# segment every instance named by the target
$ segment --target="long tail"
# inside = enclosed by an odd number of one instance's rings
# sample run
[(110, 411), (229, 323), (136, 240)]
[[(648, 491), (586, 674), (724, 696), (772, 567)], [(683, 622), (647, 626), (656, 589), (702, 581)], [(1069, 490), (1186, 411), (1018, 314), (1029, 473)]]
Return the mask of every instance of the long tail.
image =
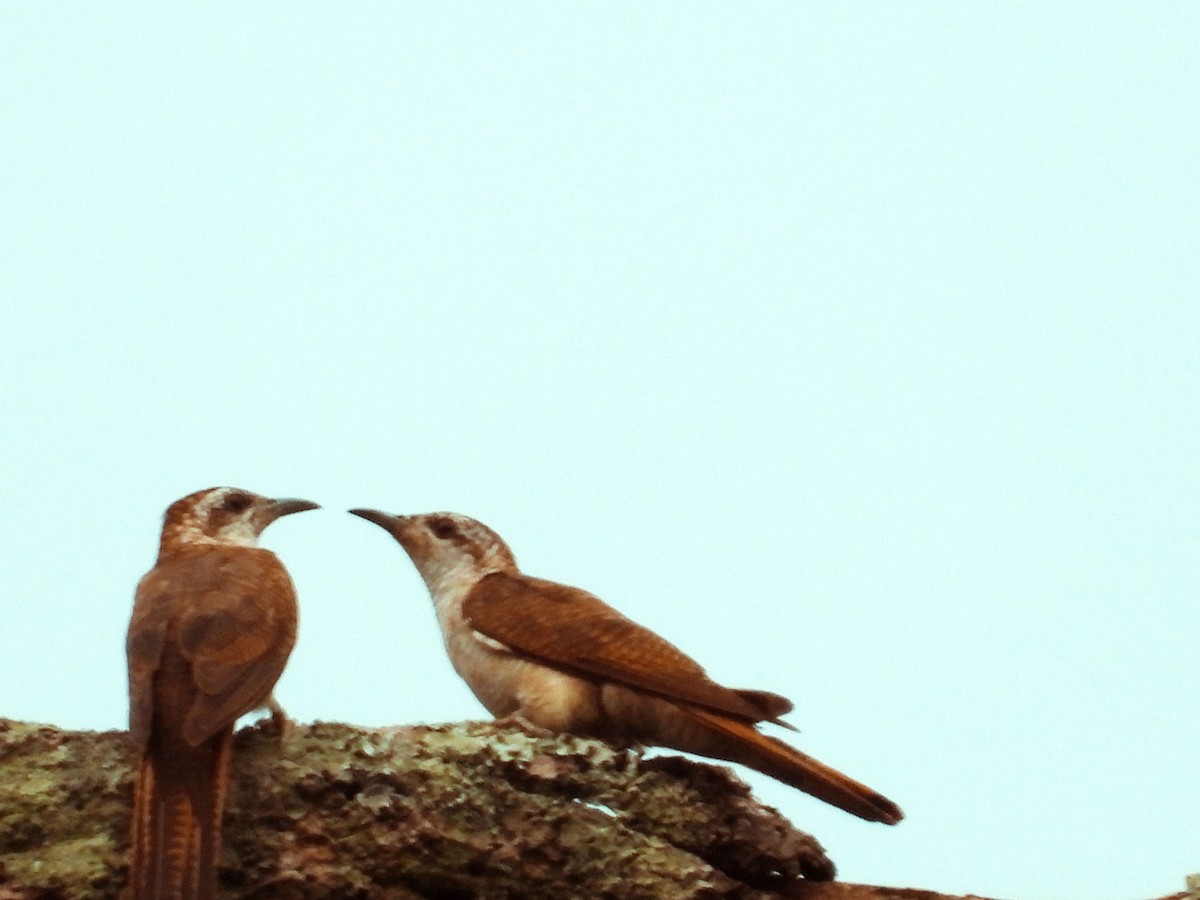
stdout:
[(134, 794), (131, 861), (127, 893), (128, 900), (212, 900), (215, 893), (217, 864), (220, 850), (221, 822), (228, 782), (233, 730), (229, 727), (195, 748), (178, 741), (168, 742), (152, 736), (139, 765)]
[(894, 825), (904, 817), (897, 805), (879, 793), (786, 744), (761, 733), (751, 725), (694, 707), (688, 707), (683, 709), (689, 717), (705, 726), (711, 733), (721, 758), (745, 765), (864, 819)]

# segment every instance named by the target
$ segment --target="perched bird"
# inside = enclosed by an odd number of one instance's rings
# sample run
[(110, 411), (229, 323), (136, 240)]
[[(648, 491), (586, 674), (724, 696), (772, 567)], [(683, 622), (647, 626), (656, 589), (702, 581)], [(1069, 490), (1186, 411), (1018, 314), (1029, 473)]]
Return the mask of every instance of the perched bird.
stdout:
[(267, 705), (280, 723), (283, 714), (271, 695), (295, 642), (298, 614), (293, 582), (275, 554), (256, 546), (261, 531), (281, 516), (317, 508), (313, 502), (295, 499), (272, 499), (226, 486), (196, 492), (173, 503), (166, 511), (157, 562), (138, 584), (127, 639), (131, 739), (140, 757), (136, 774), (132, 820), (132, 849), (127, 896), (135, 900), (206, 900), (214, 895), (234, 723), (242, 714)]
[(895, 825), (903, 817), (899, 807), (879, 793), (756, 729), (763, 720), (789, 727), (779, 719), (793, 708), (786, 698), (764, 691), (730, 689), (710, 679), (701, 666), (666, 640), (629, 619), (585, 590), (521, 574), (510, 549), (496, 533), (475, 519), (450, 513), (398, 516), (367, 508), (349, 511), (384, 528), (404, 547), (429, 589), (451, 662), (486, 708), (496, 717), (514, 717), (547, 730), (663, 746), (746, 765), (864, 819)]

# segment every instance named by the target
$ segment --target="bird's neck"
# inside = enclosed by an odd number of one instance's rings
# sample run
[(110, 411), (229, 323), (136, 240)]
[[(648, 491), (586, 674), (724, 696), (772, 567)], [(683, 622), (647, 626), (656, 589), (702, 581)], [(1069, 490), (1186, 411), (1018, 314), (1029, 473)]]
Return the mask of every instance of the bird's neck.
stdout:
[(260, 549), (257, 545), (258, 535), (247, 531), (243, 533), (239, 531), (230, 535), (228, 528), (219, 535), (206, 534), (200, 526), (184, 524), (174, 527), (169, 525), (164, 527), (160, 543), (158, 559), (162, 560), (178, 556), (183, 556), (210, 550), (215, 547), (249, 549)]

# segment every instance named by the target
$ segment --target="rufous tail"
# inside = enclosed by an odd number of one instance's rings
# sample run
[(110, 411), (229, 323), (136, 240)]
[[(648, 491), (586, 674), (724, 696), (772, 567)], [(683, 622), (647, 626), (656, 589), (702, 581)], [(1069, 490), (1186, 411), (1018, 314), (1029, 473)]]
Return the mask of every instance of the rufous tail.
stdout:
[(903, 813), (896, 804), (872, 789), (784, 743), (761, 733), (752, 725), (718, 714), (688, 706), (685, 711), (689, 716), (706, 726), (717, 738), (721, 758), (743, 764), (863, 819), (894, 825), (903, 818)]
[(215, 896), (217, 863), (220, 851), (221, 823), (228, 781), (232, 733), (231, 727), (193, 748), (181, 740), (169, 741), (153, 735), (139, 765), (135, 787), (130, 871), (126, 895), (127, 900), (211, 900)]

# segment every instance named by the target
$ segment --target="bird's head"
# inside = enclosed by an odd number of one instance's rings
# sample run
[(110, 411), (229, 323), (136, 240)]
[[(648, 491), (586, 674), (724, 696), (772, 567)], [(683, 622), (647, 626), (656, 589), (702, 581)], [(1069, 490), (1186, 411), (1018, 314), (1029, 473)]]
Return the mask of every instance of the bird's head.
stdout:
[(233, 487), (214, 487), (191, 494), (176, 501), (167, 509), (164, 520), (160, 555), (184, 545), (211, 544), (255, 547), (262, 531), (272, 522), (285, 515), (318, 508), (318, 504), (302, 499), (273, 499)]
[(409, 515), (391, 515), (377, 510), (359, 508), (349, 512), (384, 528), (398, 541), (408, 554), (432, 593), (436, 595), (456, 582), (468, 580), (472, 583), (488, 571), (514, 572), (518, 570), (512, 552), (500, 536), (481, 522), (464, 515), (446, 512)]

